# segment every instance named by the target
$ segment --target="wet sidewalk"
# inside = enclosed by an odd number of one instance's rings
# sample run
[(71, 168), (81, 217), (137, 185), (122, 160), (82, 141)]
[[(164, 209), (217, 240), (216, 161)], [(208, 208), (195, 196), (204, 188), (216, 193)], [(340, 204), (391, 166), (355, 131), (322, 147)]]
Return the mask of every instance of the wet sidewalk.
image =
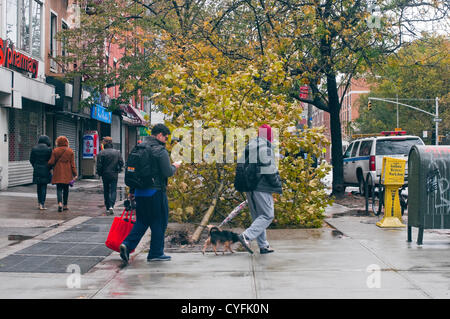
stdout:
[[(255, 255), (251, 256), (245, 252), (228, 253), (217, 256), (209, 250), (205, 255), (180, 248), (166, 252), (173, 257), (169, 262), (147, 262), (149, 231), (132, 256), (129, 265), (124, 269), (118, 253), (114, 252), (101, 257), (99, 261), (86, 271), (76, 258), (66, 267), (66, 272), (18, 272), (19, 268), (0, 273), (0, 298), (115, 299), (136, 298), (175, 299), (309, 299), (313, 298), (328, 299), (379, 299), (384, 298), (415, 299), (450, 298), (450, 230), (425, 230), (423, 246), (406, 242), (406, 229), (381, 229), (374, 224), (382, 217), (360, 216), (349, 216), (348, 208), (336, 204), (327, 209), (327, 221), (321, 229), (302, 229), (268, 230), (268, 238), (276, 253), (260, 256), (254, 242)], [(35, 207), (34, 198), (24, 196), (0, 195), (0, 217), (3, 224), (3, 230), (20, 220), (24, 223), (19, 229), (26, 231), (35, 230), (32, 238), (15, 242), (3, 240), (0, 249), (0, 259), (33, 251), (30, 247), (39, 244), (53, 242), (56, 235), (70, 243), (86, 240), (89, 236), (69, 237), (62, 235), (77, 229), (87, 233), (95, 233), (91, 227), (93, 221), (113, 219), (102, 215), (104, 210), (101, 206), (102, 194), (98, 190), (98, 181), (85, 183), (83, 191), (72, 191), (68, 199), (72, 211), (61, 215), (49, 208), (42, 217)], [(92, 243), (101, 246), (101, 236), (91, 234)], [(413, 229), (413, 239), (417, 239), (417, 229)], [(52, 256), (52, 249), (45, 254)], [(71, 206), (77, 199), (79, 204)], [(25, 194), (27, 190), (17, 191)]]

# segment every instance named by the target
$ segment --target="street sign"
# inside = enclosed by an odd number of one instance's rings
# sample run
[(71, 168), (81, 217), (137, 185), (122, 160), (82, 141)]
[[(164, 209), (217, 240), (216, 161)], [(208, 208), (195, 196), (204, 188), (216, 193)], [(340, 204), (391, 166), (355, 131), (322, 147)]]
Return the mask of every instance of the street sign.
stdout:
[(433, 121), (436, 122), (442, 122), (442, 118), (434, 118)]

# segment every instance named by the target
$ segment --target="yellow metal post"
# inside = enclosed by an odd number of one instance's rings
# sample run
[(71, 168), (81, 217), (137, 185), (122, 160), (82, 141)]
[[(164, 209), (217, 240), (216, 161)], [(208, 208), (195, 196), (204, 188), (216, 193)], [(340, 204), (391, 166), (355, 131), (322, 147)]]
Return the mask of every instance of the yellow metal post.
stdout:
[(376, 225), (383, 228), (402, 227), (407, 226), (402, 223), (400, 200), (398, 190), (403, 185), (406, 160), (388, 157), (384, 157), (383, 162), (381, 178), (381, 183), (385, 185), (385, 190), (384, 199), (385, 207), (384, 216), (382, 220), (376, 223)]

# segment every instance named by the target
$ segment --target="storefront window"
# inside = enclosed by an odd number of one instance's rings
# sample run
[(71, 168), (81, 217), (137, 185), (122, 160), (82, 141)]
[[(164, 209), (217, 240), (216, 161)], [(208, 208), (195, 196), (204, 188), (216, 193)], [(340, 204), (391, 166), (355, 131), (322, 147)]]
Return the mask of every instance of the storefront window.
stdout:
[(41, 44), (42, 22), (42, 3), (37, 0), (7, 0), (6, 7), (7, 14), (6, 15), (6, 35), (8, 40), (13, 43), (15, 47), (35, 57), (41, 58)]
[(43, 126), (42, 123), (42, 113), (36, 107), (35, 103), (25, 99), (24, 98), (21, 110), (13, 109), (10, 110), (9, 123), (9, 161), (28, 161), (32, 147), (37, 143), (38, 138), (42, 133)]

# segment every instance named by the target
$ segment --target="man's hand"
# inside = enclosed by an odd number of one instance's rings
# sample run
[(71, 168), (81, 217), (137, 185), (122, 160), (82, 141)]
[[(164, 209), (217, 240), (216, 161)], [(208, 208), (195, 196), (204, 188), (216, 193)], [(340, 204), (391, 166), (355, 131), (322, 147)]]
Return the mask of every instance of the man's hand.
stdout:
[(182, 162), (180, 161), (176, 161), (178, 162), (174, 162), (173, 165), (178, 169), (181, 165)]

